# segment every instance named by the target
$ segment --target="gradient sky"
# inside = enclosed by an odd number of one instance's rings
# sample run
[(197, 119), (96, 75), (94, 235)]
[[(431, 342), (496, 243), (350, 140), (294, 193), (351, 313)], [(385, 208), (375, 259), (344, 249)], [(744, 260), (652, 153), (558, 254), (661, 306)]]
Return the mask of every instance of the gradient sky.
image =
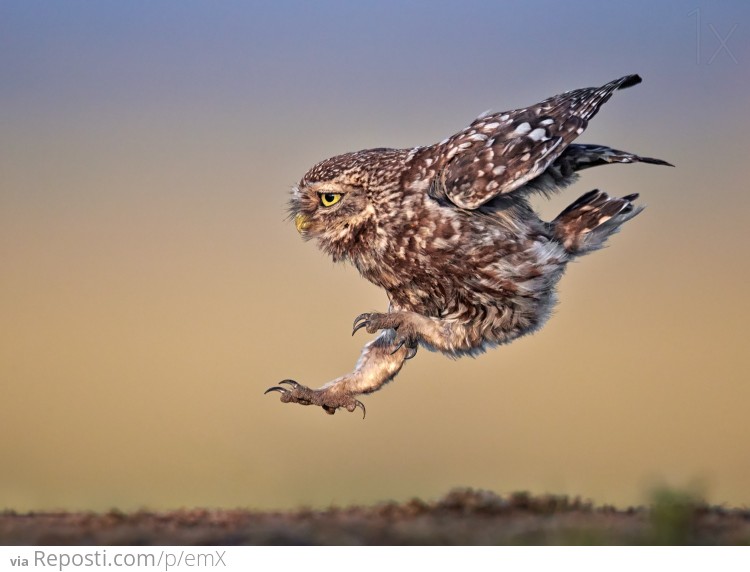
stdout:
[[(650, 486), (699, 487), (711, 502), (750, 505), (748, 298), (750, 201), (746, 175), (750, 145), (750, 4), (746, 2), (326, 2), (68, 1), (2, 0), (0, 12), (0, 509), (160, 509), (192, 506), (281, 508), (438, 497), (454, 486), (569, 494), (620, 505), (642, 502)], [(463, 127), (482, 111), (522, 107), (568, 89), (599, 84), (629, 73), (640, 73), (645, 83), (614, 96), (581, 138), (669, 160), (678, 167), (616, 166), (587, 171), (573, 189), (537, 205), (548, 218), (595, 186), (614, 194), (640, 193), (648, 209), (610, 242), (610, 247), (571, 266), (562, 281), (556, 314), (541, 332), (479, 357), (454, 361), (423, 350), (386, 389), (365, 399), (369, 417), (284, 405), (262, 391), (287, 376), (314, 387), (351, 370), (367, 335), (349, 336), (354, 315), (387, 307), (385, 294), (300, 240), (284, 213), (289, 189), (314, 162), (345, 151), (378, 146), (404, 147), (435, 142)]]

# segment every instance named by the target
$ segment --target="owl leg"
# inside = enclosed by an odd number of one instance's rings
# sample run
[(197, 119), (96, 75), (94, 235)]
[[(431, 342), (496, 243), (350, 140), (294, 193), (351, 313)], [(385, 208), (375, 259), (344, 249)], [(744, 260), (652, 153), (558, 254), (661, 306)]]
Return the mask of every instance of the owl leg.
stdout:
[(459, 322), (424, 316), (411, 311), (394, 311), (387, 313), (368, 313), (362, 314), (356, 318), (354, 324), (353, 333), (364, 327), (368, 333), (374, 333), (380, 330), (393, 330), (395, 334), (393, 345), (394, 351), (398, 351), (402, 346), (408, 349), (408, 357), (413, 357), (420, 342), (431, 349), (451, 354), (458, 355), (469, 353), (481, 346), (484, 340), (479, 332), (466, 327)]
[(328, 414), (334, 414), (336, 410), (342, 407), (351, 412), (360, 407), (365, 415), (365, 405), (353, 396), (375, 392), (395, 377), (410, 354), (408, 349), (397, 347), (394, 352), (394, 331), (386, 331), (372, 341), (365, 345), (353, 372), (338, 378), (317, 389), (311, 389), (292, 380), (284, 380), (278, 385), (270, 388), (264, 393), (279, 392), (281, 402), (321, 406)]
[(361, 328), (365, 328), (367, 332), (373, 334), (380, 330), (392, 330), (395, 334), (392, 344), (392, 352), (396, 353), (403, 347), (407, 347), (407, 354), (406, 359), (411, 359), (416, 353), (421, 336), (418, 325), (414, 319), (410, 319), (410, 315), (424, 319), (424, 317), (408, 312), (397, 311), (386, 313), (362, 313), (354, 319), (352, 336)]

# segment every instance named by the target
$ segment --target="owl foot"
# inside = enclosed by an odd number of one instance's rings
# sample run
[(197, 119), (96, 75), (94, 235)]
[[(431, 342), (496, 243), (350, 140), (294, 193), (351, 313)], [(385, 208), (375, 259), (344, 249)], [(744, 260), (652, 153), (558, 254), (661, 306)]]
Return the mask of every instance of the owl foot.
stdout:
[(352, 336), (361, 328), (365, 328), (367, 332), (373, 334), (380, 330), (393, 329), (396, 333), (393, 343), (394, 348), (391, 353), (394, 354), (403, 347), (407, 347), (407, 355), (405, 359), (411, 359), (416, 355), (418, 347), (419, 335), (416, 329), (408, 320), (408, 314), (397, 312), (392, 313), (362, 313), (354, 319)]
[[(263, 393), (277, 392), (281, 393), (280, 401), (283, 403), (297, 403), (303, 405), (315, 405), (320, 406), (329, 414), (333, 415), (337, 409), (342, 407), (350, 412), (354, 412), (358, 407), (362, 409), (364, 418), (366, 414), (365, 406), (362, 402), (354, 398), (349, 394), (322, 389), (314, 390), (300, 384), (293, 380), (284, 380), (279, 382), (279, 386), (270, 387)], [(291, 387), (281, 387), (281, 385), (287, 385)]]

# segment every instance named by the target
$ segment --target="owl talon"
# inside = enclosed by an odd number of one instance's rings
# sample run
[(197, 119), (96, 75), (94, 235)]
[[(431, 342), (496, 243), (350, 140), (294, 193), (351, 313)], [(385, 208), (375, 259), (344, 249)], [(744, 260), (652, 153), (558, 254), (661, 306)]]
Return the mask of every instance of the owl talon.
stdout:
[[(322, 407), (326, 413), (331, 415), (335, 413), (337, 409), (342, 407), (346, 409), (350, 412), (354, 412), (358, 408), (362, 408), (364, 420), (366, 413), (364, 404), (360, 401), (347, 394), (335, 393), (323, 389), (314, 390), (302, 385), (291, 379), (280, 381), (278, 386), (274, 386), (267, 389), (263, 395), (273, 392), (277, 392), (281, 394), (280, 399), (281, 403), (296, 403), (302, 405), (317, 405)], [(282, 384), (290, 386), (292, 388), (281, 387)]]
[(283, 394), (291, 392), (288, 388), (282, 387), (280, 386), (285, 384), (291, 386), (296, 389), (302, 387), (300, 384), (295, 381), (290, 379), (287, 379), (279, 382), (279, 386), (274, 386), (268, 389), (264, 393), (264, 395), (273, 392), (278, 392)]
[(351, 407), (347, 407), (348, 412), (354, 412), (358, 407), (362, 409), (363, 413), (363, 420), (366, 416), (366, 409), (364, 404), (360, 401), (355, 399), (354, 402), (354, 406), (350, 408)]
[(363, 313), (356, 317), (353, 324), (352, 337), (360, 329), (369, 325), (371, 314), (369, 313)]
[(418, 347), (417, 341), (407, 338), (409, 337), (399, 337), (395, 340), (396, 346), (391, 352), (391, 355), (397, 353), (402, 347), (406, 346), (407, 352), (406, 360), (411, 359), (416, 355)]
[(373, 312), (360, 314), (354, 321), (352, 335), (353, 335), (360, 329), (365, 328), (367, 332), (373, 334), (380, 330), (392, 328), (388, 321), (391, 314), (384, 314)]
[(278, 386), (274, 386), (269, 388), (264, 392), (264, 395), (269, 393), (272, 392), (286, 393), (290, 390)]
[(354, 319), (352, 336), (360, 329), (365, 328), (367, 332), (373, 334), (380, 330), (392, 329), (397, 330), (400, 325), (400, 316), (396, 313), (381, 313), (374, 312), (361, 314)]

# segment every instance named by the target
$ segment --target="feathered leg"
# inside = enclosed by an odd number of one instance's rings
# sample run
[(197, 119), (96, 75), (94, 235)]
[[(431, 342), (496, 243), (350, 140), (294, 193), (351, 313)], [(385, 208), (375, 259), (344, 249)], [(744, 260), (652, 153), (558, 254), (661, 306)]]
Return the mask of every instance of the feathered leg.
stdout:
[(334, 414), (337, 409), (342, 407), (351, 412), (360, 407), (365, 415), (365, 405), (354, 396), (375, 392), (397, 375), (406, 360), (414, 355), (409, 349), (394, 344), (394, 332), (390, 330), (384, 332), (374, 340), (365, 345), (353, 372), (338, 378), (317, 389), (311, 389), (292, 380), (283, 380), (279, 386), (270, 387), (265, 393), (274, 392), (281, 393), (280, 400), (284, 403), (298, 403), (302, 405), (319, 405), (329, 414)]

